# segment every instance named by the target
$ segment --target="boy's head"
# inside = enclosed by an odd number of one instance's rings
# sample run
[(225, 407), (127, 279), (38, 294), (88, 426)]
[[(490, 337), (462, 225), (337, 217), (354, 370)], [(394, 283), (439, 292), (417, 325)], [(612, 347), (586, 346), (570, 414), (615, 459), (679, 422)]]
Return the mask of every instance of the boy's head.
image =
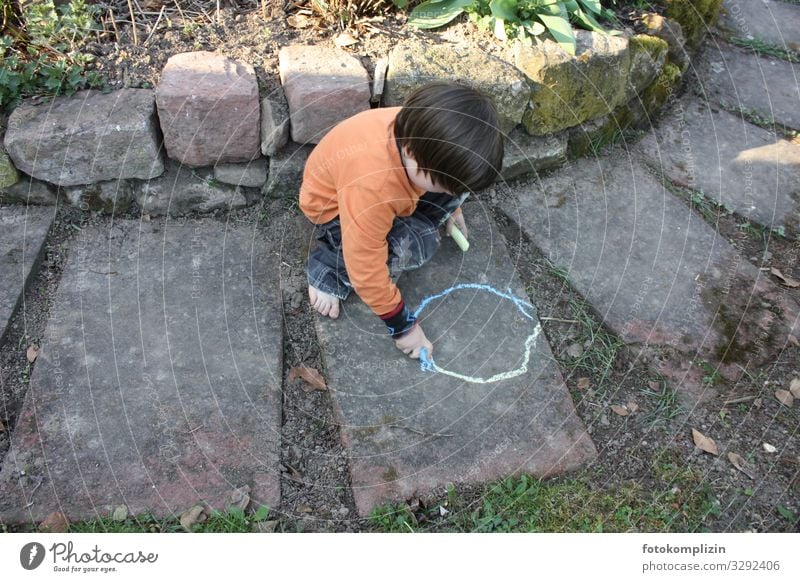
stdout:
[(485, 188), (493, 182), (501, 169), (503, 154), (503, 136), (499, 128), (497, 112), (490, 98), (473, 89), (452, 83), (436, 82), (421, 87), (408, 96), (395, 121), (394, 136), (407, 156), (411, 156), (425, 176), (441, 190), (453, 194)]

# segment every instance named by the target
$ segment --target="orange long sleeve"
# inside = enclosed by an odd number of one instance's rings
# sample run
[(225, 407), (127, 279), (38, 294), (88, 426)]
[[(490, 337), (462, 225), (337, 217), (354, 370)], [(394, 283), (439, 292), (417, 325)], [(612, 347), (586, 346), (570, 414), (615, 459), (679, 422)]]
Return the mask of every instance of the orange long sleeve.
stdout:
[(339, 124), (324, 137), (312, 152), (305, 167), (299, 202), (301, 210), (314, 224), (323, 224), (339, 216), (341, 222), (344, 259), (350, 281), (359, 297), (378, 315), (389, 313), (398, 306), (401, 300), (400, 292), (391, 280), (388, 267), (388, 244), (386, 238), (396, 216), (409, 216), (415, 209), (419, 198), (424, 192), (411, 184), (404, 169), (393, 133), (394, 119), (401, 108), (395, 107), (365, 111)]

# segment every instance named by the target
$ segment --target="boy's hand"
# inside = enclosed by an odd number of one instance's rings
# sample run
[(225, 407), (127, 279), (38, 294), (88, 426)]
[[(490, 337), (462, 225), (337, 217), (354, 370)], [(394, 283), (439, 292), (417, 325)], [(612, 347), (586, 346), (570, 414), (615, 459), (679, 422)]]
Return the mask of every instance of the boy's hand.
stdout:
[(453, 225), (457, 226), (460, 231), (461, 231), (465, 238), (468, 238), (468, 229), (461, 208), (457, 208), (453, 213), (447, 221), (446, 226), (446, 232), (448, 236), (451, 236), (451, 230)]
[(430, 356), (434, 348), (425, 335), (420, 325), (417, 323), (412, 327), (410, 331), (400, 338), (395, 341), (395, 346), (405, 354), (415, 359), (419, 358), (421, 349), (425, 348)]

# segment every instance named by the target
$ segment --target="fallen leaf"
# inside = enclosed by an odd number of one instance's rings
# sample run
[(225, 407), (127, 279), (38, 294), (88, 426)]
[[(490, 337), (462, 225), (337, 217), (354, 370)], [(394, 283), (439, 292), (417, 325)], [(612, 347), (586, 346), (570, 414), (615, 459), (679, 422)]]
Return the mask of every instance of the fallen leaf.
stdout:
[(316, 369), (304, 366), (298, 366), (290, 369), (288, 376), (290, 382), (299, 377), (314, 388), (318, 390), (327, 390), (327, 386), (324, 379)]
[(142, 220), (145, 222), (149, 222), (151, 221), (151, 217), (150, 215), (145, 213), (146, 214), (142, 214)]
[(126, 520), (128, 516), (128, 510), (126, 506), (117, 506), (114, 510), (112, 515), (112, 519), (118, 522), (122, 522)]
[(626, 407), (618, 405), (611, 405), (610, 407), (613, 412), (620, 416), (626, 416), (630, 413)]
[(339, 47), (345, 47), (353, 45), (360, 42), (351, 35), (346, 32), (341, 32), (334, 40), (334, 44)]
[(716, 444), (713, 439), (704, 435), (692, 427), (692, 434), (695, 445), (702, 450), (709, 453), (714, 455), (718, 455), (718, 449)]
[(792, 393), (786, 390), (776, 390), (774, 394), (776, 399), (782, 404), (787, 407), (791, 408), (793, 404), (794, 400)]
[(287, 24), (293, 28), (302, 29), (310, 27), (312, 24), (311, 20), (307, 17), (300, 14), (295, 14), (297, 15), (292, 15), (287, 18)]
[(780, 279), (782, 284), (788, 287), (793, 288), (800, 287), (800, 281), (797, 280), (789, 276), (784, 275), (779, 269), (773, 267), (769, 272)]
[(312, 508), (306, 505), (301, 505), (296, 508), (297, 512), (302, 513), (310, 513), (313, 511)]
[(37, 359), (40, 349), (38, 345), (33, 344), (28, 347), (26, 354), (27, 359), (29, 363), (33, 363)]
[(763, 399), (761, 398), (756, 398), (753, 402), (754, 406), (759, 409), (762, 407), (763, 403)]
[(800, 347), (800, 342), (797, 337), (791, 334), (789, 334), (787, 339), (788, 339), (789, 344), (790, 343), (796, 347)]
[(629, 402), (626, 406), (630, 413), (634, 413), (638, 411), (639, 407), (638, 403), (633, 402)]
[(582, 355), (584, 350), (582, 345), (578, 343), (573, 343), (567, 348), (566, 352), (571, 358), (576, 358)]
[(773, 453), (777, 452), (777, 448), (772, 445), (768, 443), (764, 442), (762, 446), (767, 453)]
[(227, 508), (236, 507), (244, 511), (250, 502), (250, 487), (246, 485), (235, 489), (230, 492), (227, 499)]
[(750, 478), (754, 479), (752, 472), (748, 468), (748, 466), (745, 460), (738, 454), (734, 452), (728, 452), (727, 456), (729, 460), (733, 465), (736, 469), (742, 472)]
[(659, 391), (661, 390), (661, 386), (660, 382), (656, 381), (648, 381), (648, 385), (652, 391)]
[(204, 508), (199, 505), (195, 505), (181, 515), (180, 520), (179, 519), (181, 525), (187, 532), (191, 532), (194, 525), (205, 521)]
[(590, 378), (586, 377), (581, 377), (580, 379), (579, 377), (577, 384), (577, 388), (580, 390), (585, 390), (589, 388), (590, 384)]
[(48, 515), (46, 519), (39, 525), (39, 531), (45, 533), (66, 533), (69, 528), (69, 522), (65, 514), (59, 510)]
[(256, 531), (263, 533), (273, 533), (275, 532), (279, 522), (276, 520), (270, 520), (256, 523), (255, 526)]
[(800, 378), (793, 378), (790, 384), (789, 390), (795, 398), (800, 398)]

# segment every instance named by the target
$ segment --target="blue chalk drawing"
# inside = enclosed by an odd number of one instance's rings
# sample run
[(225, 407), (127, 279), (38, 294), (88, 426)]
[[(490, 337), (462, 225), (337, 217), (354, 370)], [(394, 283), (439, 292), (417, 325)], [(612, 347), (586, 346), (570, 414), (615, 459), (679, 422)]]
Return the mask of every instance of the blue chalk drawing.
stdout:
[[(438, 372), (467, 382), (483, 384), (492, 383), (516, 377), (527, 372), (531, 352), (534, 347), (541, 332), (541, 327), (538, 321), (533, 331), (525, 340), (525, 356), (521, 366), (514, 370), (496, 374), (488, 378), (481, 378), (464, 375), (441, 368), (436, 364), (432, 356), (428, 355), (427, 350), (423, 348), (420, 353), (420, 369), (424, 372)], [(510, 289), (505, 293), (486, 284), (462, 283), (449, 288), (437, 294), (425, 297), (415, 311), (413, 316), (418, 317), (428, 304), (455, 291), (465, 289), (472, 289), (484, 291), (494, 294), (504, 299), (511, 301), (526, 318), (532, 321), (536, 320), (531, 310), (535, 309), (533, 305), (513, 295)]]

